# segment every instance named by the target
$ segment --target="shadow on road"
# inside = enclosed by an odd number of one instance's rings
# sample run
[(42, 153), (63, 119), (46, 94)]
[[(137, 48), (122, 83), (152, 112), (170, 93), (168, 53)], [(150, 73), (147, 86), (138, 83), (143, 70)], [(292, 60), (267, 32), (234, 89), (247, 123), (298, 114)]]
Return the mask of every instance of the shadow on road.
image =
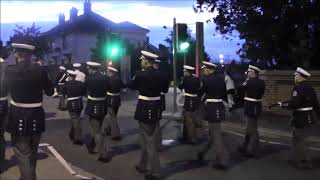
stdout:
[[(3, 172), (15, 166), (17, 166), (18, 162), (15, 156), (13, 154), (9, 160), (5, 160), (4, 163), (1, 163), (0, 168), (0, 172)], [(41, 160), (46, 159), (50, 156), (46, 155), (48, 154), (44, 152), (41, 152), (37, 154), (37, 160)]]

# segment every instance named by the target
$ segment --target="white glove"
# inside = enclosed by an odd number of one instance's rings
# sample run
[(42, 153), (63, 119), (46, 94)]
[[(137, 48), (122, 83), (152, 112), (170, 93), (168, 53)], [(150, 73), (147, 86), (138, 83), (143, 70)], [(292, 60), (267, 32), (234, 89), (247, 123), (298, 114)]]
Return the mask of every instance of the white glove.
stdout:
[(277, 104), (281, 107), (282, 107), (282, 102), (278, 102)]

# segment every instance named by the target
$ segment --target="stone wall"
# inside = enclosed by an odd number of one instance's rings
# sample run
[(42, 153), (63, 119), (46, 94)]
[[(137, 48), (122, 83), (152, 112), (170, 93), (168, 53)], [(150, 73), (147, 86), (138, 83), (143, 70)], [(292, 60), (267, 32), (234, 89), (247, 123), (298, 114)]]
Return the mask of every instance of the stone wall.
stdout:
[[(275, 113), (284, 114), (288, 114), (289, 112), (288, 111), (284, 111), (279, 108), (274, 108), (270, 110), (269, 111), (268, 107), (270, 104), (285, 100), (289, 98), (290, 98), (292, 89), (293, 89), (294, 83), (294, 74), (293, 76), (294, 71), (267, 71), (261, 74), (261, 79), (265, 80), (266, 86), (266, 90), (265, 94), (263, 98), (264, 111), (267, 111)], [(320, 100), (320, 71), (309, 71), (312, 75), (308, 80), (313, 86), (315, 89), (318, 96), (318, 100)]]

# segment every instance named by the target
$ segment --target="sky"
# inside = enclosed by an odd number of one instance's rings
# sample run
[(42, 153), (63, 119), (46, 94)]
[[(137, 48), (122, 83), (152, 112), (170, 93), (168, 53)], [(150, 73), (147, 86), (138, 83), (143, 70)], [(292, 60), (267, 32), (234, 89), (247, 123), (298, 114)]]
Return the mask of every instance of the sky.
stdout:
[[(205, 48), (212, 59), (218, 59), (220, 53), (226, 57), (231, 58), (238, 58), (235, 52), (240, 46), (236, 44), (240, 42), (237, 38), (230, 41), (223, 38), (219, 33), (215, 32), (215, 27), (214, 23), (206, 23), (206, 21), (215, 17), (217, 13), (195, 13), (192, 8), (196, 1), (194, 0), (133, 0), (129, 1), (121, 0), (116, 1), (100, 0), (92, 0), (92, 10), (98, 14), (117, 23), (125, 21), (129, 21), (150, 30), (149, 36), (151, 44), (158, 46), (159, 43), (164, 43), (163, 40), (167, 37), (172, 26), (174, 16), (177, 20), (177, 23), (187, 23), (189, 28), (192, 32), (192, 35), (195, 36), (195, 22), (204, 22), (204, 34)], [(31, 0), (27, 1), (1, 0), (1, 30), (1, 40), (6, 41), (13, 34), (12, 30), (16, 24), (28, 26), (35, 22), (37, 26), (40, 26), (42, 31), (48, 30), (58, 23), (58, 17), (59, 13), (64, 13), (67, 21), (69, 18), (69, 12), (72, 7), (78, 8), (78, 15), (83, 14), (83, 6), (84, 0), (60, 1)], [(167, 25), (168, 29), (162, 27)]]

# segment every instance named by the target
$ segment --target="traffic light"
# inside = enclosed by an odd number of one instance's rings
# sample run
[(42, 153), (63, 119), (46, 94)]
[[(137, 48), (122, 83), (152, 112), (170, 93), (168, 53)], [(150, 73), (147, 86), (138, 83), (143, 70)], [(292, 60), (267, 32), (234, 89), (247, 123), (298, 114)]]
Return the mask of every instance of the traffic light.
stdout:
[(179, 23), (177, 24), (176, 35), (177, 39), (176, 44), (177, 42), (177, 48), (178, 52), (186, 52), (189, 46), (188, 39), (188, 35), (187, 28), (188, 30), (187, 24), (183, 23)]
[(122, 53), (121, 51), (122, 49), (122, 44), (120, 36), (116, 34), (110, 34), (110, 38), (109, 36), (106, 46), (106, 54), (107, 58), (111, 59), (112, 60), (117, 60), (121, 57)]

